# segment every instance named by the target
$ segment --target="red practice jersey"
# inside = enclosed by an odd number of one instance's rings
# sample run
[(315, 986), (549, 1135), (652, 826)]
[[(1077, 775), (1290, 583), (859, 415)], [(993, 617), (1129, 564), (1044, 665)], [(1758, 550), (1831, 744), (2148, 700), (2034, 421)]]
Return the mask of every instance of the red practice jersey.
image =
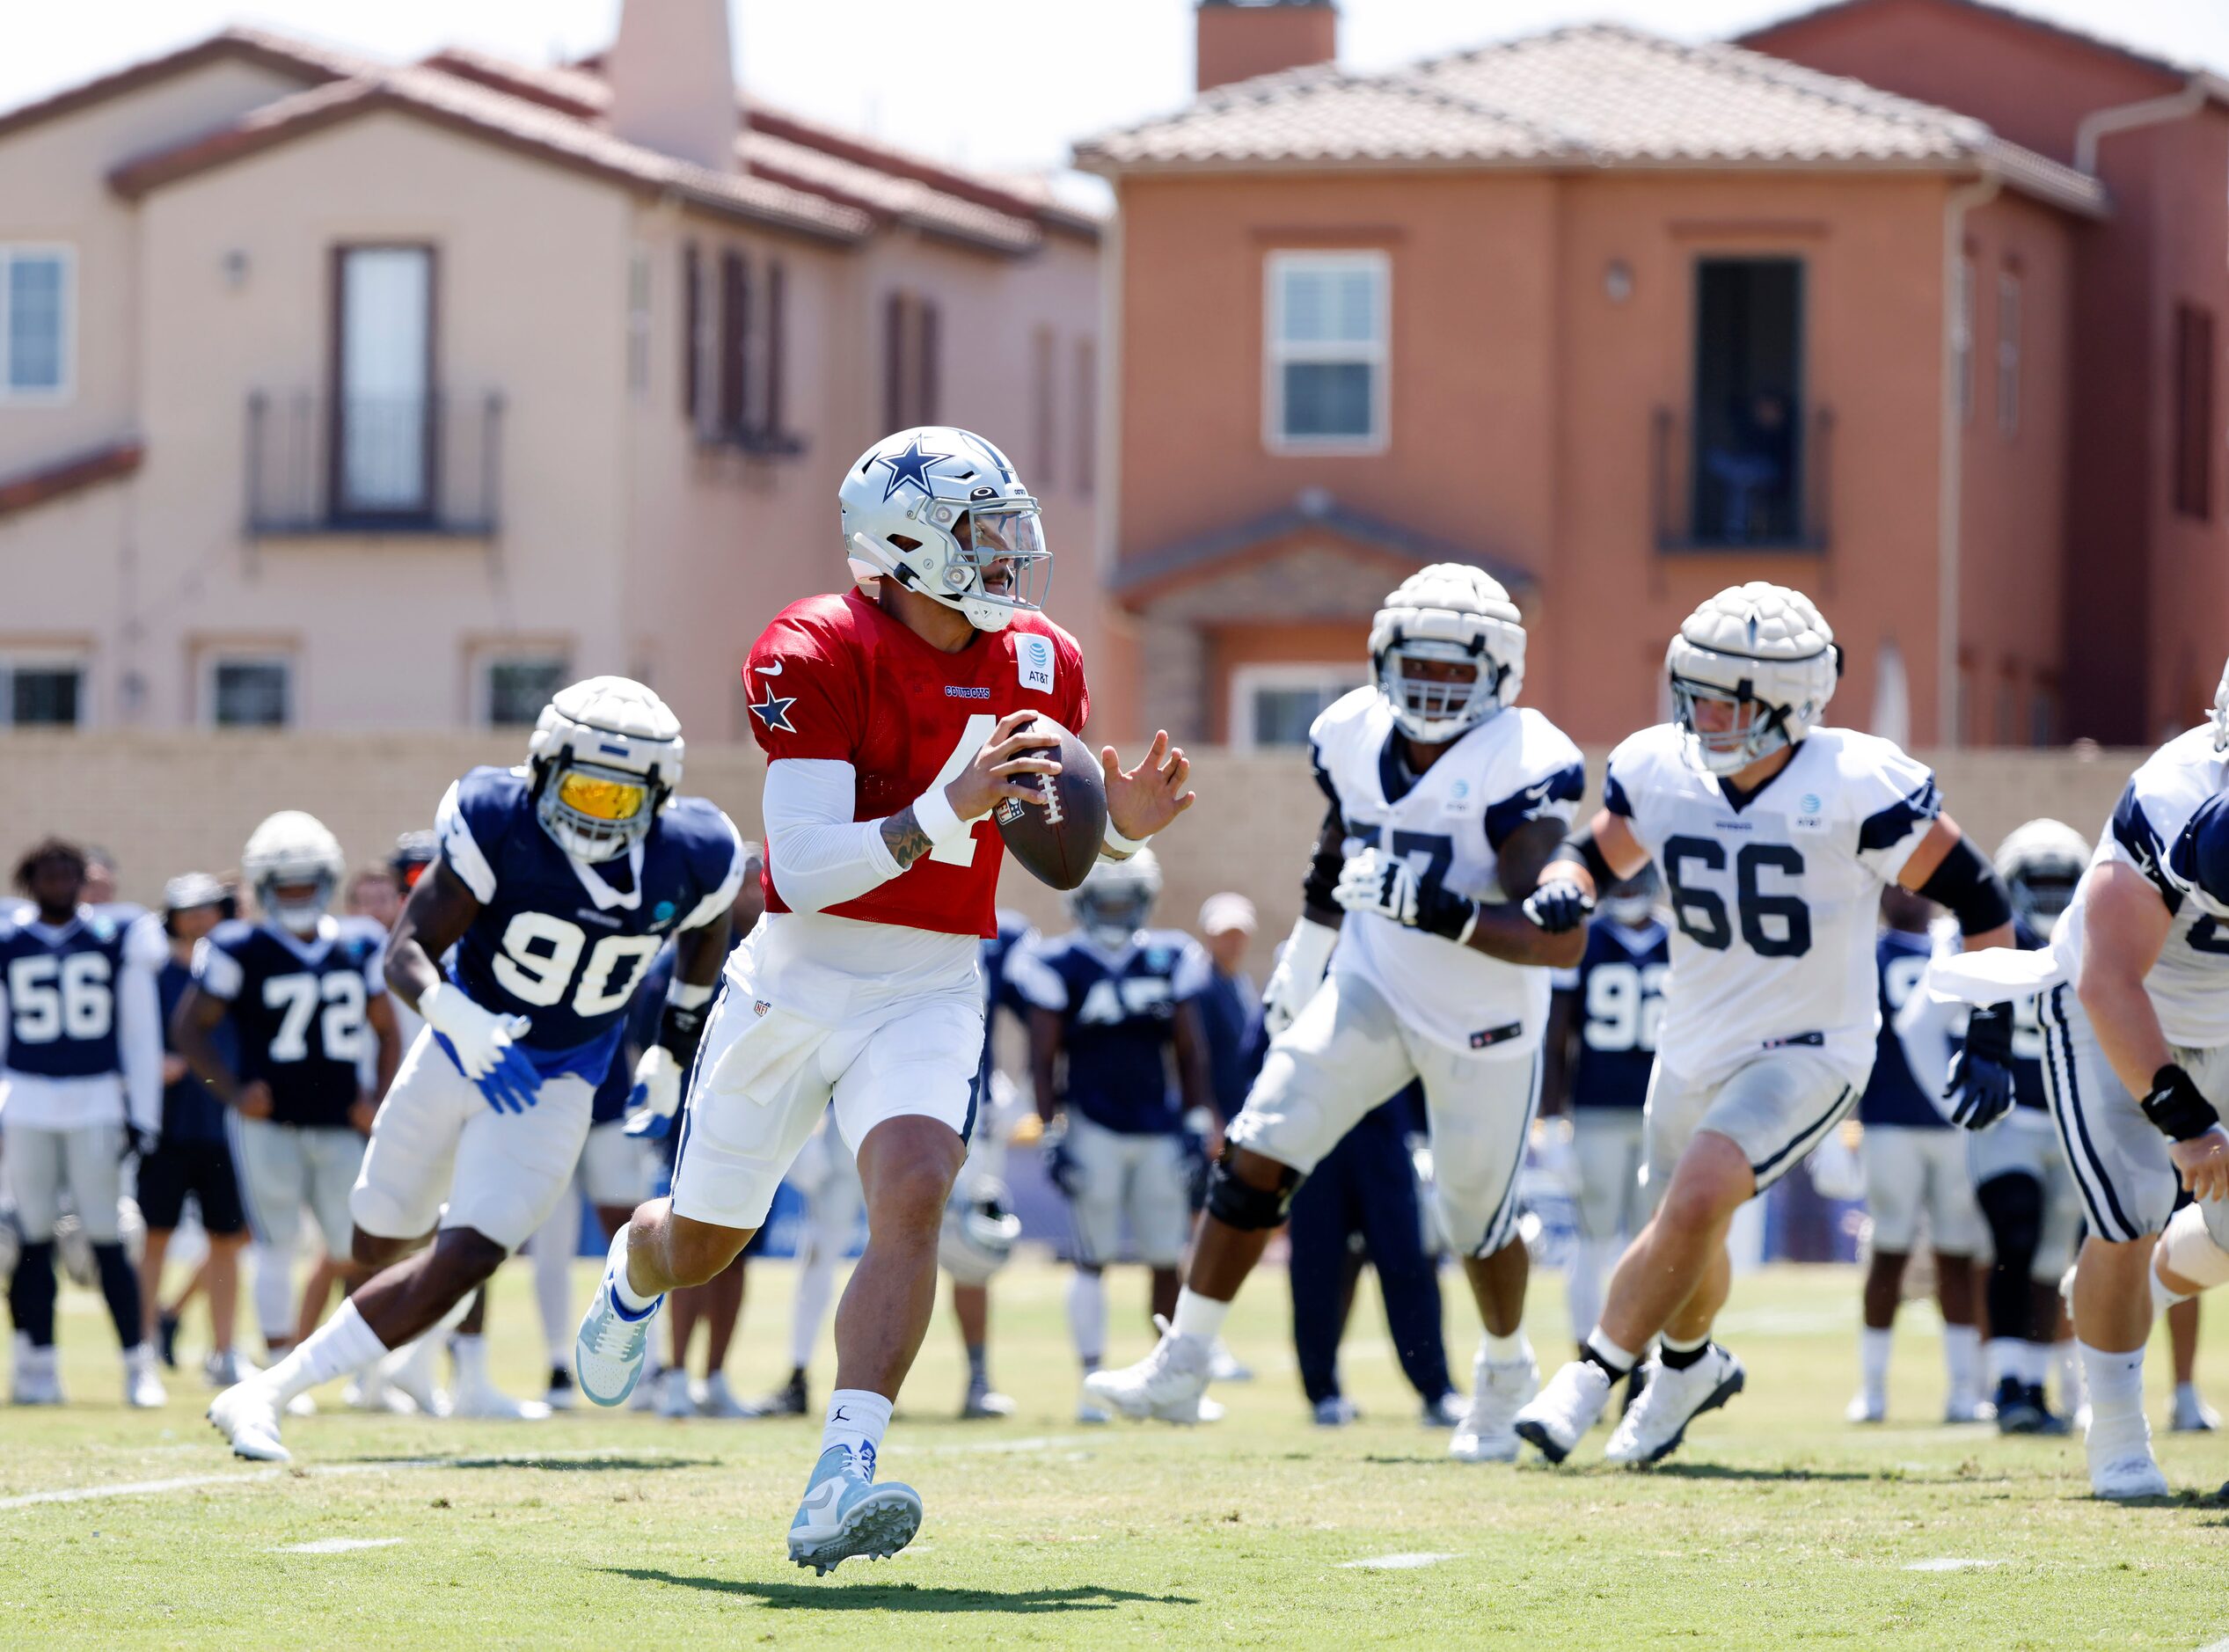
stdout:
[[(1079, 649), (1070, 633), (1037, 614), (1020, 614), (1001, 632), (980, 632), (957, 654), (938, 651), (857, 588), (795, 602), (775, 618), (753, 647), (744, 673), (753, 734), (769, 757), (846, 761), (857, 771), (855, 820), (878, 820), (903, 810), (933, 785), (947, 782), (975, 756), (1000, 717), (1021, 709), (1038, 711), (1079, 732), (1090, 705)], [(853, 900), (826, 909), (835, 916), (946, 933), (996, 935), (995, 900), (1005, 845), (987, 815), (954, 844), (923, 857), (897, 876)], [(768, 844), (764, 890), (770, 912), (789, 911), (777, 889), (773, 845)]]

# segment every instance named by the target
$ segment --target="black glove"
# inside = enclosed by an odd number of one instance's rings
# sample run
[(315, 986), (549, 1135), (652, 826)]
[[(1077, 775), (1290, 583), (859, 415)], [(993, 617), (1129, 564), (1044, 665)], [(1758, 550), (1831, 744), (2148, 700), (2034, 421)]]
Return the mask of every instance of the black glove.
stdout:
[(1186, 1178), (1188, 1196), (1191, 1208), (1195, 1214), (1204, 1208), (1208, 1193), (1211, 1167), (1206, 1137), (1198, 1130), (1188, 1128), (1181, 1132), (1182, 1166)]
[(124, 1127), (124, 1140), (119, 1154), (120, 1162), (143, 1157), (153, 1152), (158, 1143), (158, 1135), (128, 1121)]
[(693, 1064), (711, 1006), (685, 1008), (669, 1000), (663, 1007), (657, 1042), (675, 1056), (685, 1075)]
[(1043, 1136), (1041, 1151), (1049, 1180), (1063, 1196), (1072, 1200), (1078, 1196), (1082, 1184), (1082, 1168), (1070, 1146), (1065, 1120), (1057, 1120), (1047, 1127)]
[(2014, 1085), (2012, 1069), (2013, 1010), (2007, 1002), (1975, 1010), (1970, 1017), (1964, 1044), (1951, 1060), (1944, 1098), (1953, 1100), (1952, 1122), (1968, 1130), (1984, 1130), (1997, 1122), (2014, 1105)]
[(1547, 933), (1564, 933), (1583, 925), (1594, 904), (1576, 882), (1562, 877), (1541, 883), (1522, 905), (1528, 920)]
[(2152, 1090), (2139, 1104), (2147, 1120), (2168, 1137), (2178, 1141), (2193, 1139), (2222, 1122), (2218, 1113), (2180, 1065), (2172, 1063), (2161, 1067), (2154, 1075)]

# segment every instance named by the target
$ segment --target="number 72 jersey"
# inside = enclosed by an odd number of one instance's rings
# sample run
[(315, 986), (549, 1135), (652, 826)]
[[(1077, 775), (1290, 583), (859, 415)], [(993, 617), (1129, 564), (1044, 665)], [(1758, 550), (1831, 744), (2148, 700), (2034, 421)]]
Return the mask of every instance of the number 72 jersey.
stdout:
[(1661, 870), (1675, 923), (1657, 1059), (1689, 1084), (1715, 1084), (1764, 1051), (1786, 1047), (1816, 1048), (1856, 1086), (1862, 1086), (1873, 1064), (1879, 1016), (1875, 949), (1881, 888), (1896, 879), (1941, 808), (1932, 771), (1889, 741), (1848, 730), (1816, 727), (1764, 787), (1736, 802), (1716, 778), (1689, 760), (1684, 732), (1669, 723), (1635, 733), (1610, 756), (1604, 807), (1623, 818)]

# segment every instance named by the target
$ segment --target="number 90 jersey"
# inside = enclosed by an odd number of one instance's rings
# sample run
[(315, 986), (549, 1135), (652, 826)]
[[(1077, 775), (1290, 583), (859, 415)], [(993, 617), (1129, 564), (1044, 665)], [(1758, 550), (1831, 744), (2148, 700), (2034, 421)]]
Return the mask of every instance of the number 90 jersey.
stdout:
[(631, 999), (656, 954), (670, 935), (712, 922), (731, 908), (747, 865), (736, 830), (722, 811), (703, 798), (675, 797), (661, 810), (641, 845), (595, 866), (575, 860), (559, 846), (537, 820), (527, 770), (481, 767), (468, 772), (444, 794), (435, 817), (442, 859), (480, 903), (480, 910), (454, 950), (448, 973), (472, 1000), (492, 1012), (530, 1018), (523, 1051), (545, 1077), (577, 1072), (595, 1085), (604, 1077)]
[(1941, 808), (1932, 771), (1887, 740), (1847, 730), (1816, 727), (1776, 775), (1736, 806), (1716, 778), (1689, 760), (1686, 735), (1670, 723), (1633, 734), (1610, 756), (1604, 807), (1626, 821), (1662, 871), (1675, 925), (1658, 1061), (1688, 1084), (1714, 1085), (1764, 1051), (1794, 1045), (1818, 1049), (1856, 1087), (1862, 1088), (1874, 1060), (1880, 1012), (1875, 949), (1881, 888), (1896, 878)]
[[(1501, 901), (1497, 852), (1519, 827), (1537, 818), (1569, 822), (1584, 786), (1583, 759), (1576, 746), (1538, 711), (1522, 706), (1505, 709), (1465, 732), (1420, 777), (1408, 773), (1386, 699), (1374, 686), (1345, 694), (1319, 716), (1310, 732), (1317, 778), (1345, 826), (1348, 857), (1369, 846), (1406, 859), (1420, 877), (1483, 902)], [(1371, 912), (1350, 912), (1343, 918), (1334, 968), (1359, 974), (1378, 988), (1405, 1023), (1452, 1049), (1528, 1056), (1538, 1047), (1551, 990), (1548, 969), (1514, 965)]]

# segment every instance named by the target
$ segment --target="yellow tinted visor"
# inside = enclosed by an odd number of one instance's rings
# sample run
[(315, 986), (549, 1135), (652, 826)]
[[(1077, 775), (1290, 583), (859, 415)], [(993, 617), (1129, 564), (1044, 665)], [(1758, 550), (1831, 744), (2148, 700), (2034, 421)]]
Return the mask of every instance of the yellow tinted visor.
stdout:
[(559, 802), (583, 815), (602, 821), (622, 821), (633, 818), (641, 812), (647, 799), (647, 789), (641, 784), (605, 778), (577, 770), (568, 770), (559, 777), (557, 790)]

